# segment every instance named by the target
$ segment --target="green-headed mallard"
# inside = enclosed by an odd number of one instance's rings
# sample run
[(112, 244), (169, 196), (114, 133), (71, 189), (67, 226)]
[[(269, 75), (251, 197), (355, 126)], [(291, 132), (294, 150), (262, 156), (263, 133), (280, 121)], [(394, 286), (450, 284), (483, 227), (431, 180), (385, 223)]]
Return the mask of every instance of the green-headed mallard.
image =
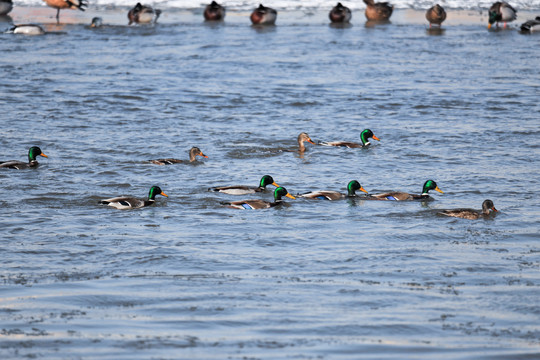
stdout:
[(468, 209), (469, 208), (441, 210), (438, 214), (452, 217), (456, 217), (473, 220), (479, 219), (481, 217), (485, 218), (498, 211), (494, 206), (493, 201), (486, 199), (482, 204), (482, 210)]
[(222, 204), (232, 208), (241, 209), (264, 209), (274, 207), (282, 203), (282, 197), (285, 196), (295, 200), (295, 197), (288, 193), (286, 189), (282, 187), (277, 187), (274, 191), (274, 202), (270, 202), (262, 200), (254, 199), (230, 202), (226, 202), (222, 203)]
[(429, 180), (424, 183), (423, 187), (422, 194), (411, 194), (403, 192), (389, 192), (377, 194), (371, 194), (365, 199), (378, 200), (405, 201), (416, 200), (427, 200), (432, 198), (427, 194), (431, 190), (435, 190), (443, 194), (443, 191), (437, 186), (436, 182), (432, 180)]
[(488, 24), (488, 28), (489, 30), (494, 22), (498, 26), (499, 21), (504, 23), (503, 27), (506, 28), (507, 22), (511, 22), (517, 18), (517, 11), (510, 5), (506, 2), (502, 2), (498, 1), (493, 4), (490, 8), (488, 13), (489, 17)]
[(147, 200), (128, 196), (123, 196), (106, 199), (100, 201), (100, 204), (111, 206), (118, 209), (132, 209), (145, 207), (154, 204), (156, 195), (161, 195), (167, 197), (169, 196), (163, 192), (159, 186), (151, 186)]
[(299, 147), (299, 152), (303, 152), (307, 149), (306, 148), (304, 144), (306, 142), (316, 145), (316, 143), (314, 143), (307, 133), (303, 132), (299, 134), (297, 139)]
[(127, 16), (129, 21), (128, 25), (131, 25), (133, 23), (142, 23), (146, 24), (151, 23), (156, 23), (161, 13), (161, 10), (155, 9), (151, 7), (146, 5), (142, 5), (141, 3), (137, 3), (132, 9), (130, 9)]
[[(161, 159), (149, 160), (151, 163), (159, 165), (167, 165), (179, 163), (184, 163), (188, 162), (187, 160), (182, 160), (171, 158), (167, 158), (165, 159)], [(205, 158), (209, 158), (197, 147), (192, 147), (189, 152), (189, 158), (189, 162), (192, 162), (196, 161), (196, 156), (200, 156)]]
[(429, 23), (430, 29), (433, 23), (440, 27), (442, 23), (446, 19), (447, 15), (446, 12), (443, 7), (438, 4), (436, 4), (427, 10), (425, 16)]
[(220, 21), (224, 19), (225, 15), (225, 9), (223, 6), (219, 4), (214, 1), (213, 0), (210, 4), (205, 7), (204, 13), (204, 17), (206, 21)]
[(45, 32), (41, 26), (34, 24), (22, 24), (18, 25), (14, 25), (9, 29), (5, 32), (11, 34), (33, 35), (43, 35), (46, 33)]
[(351, 11), (348, 7), (344, 6), (339, 2), (338, 2), (336, 6), (329, 12), (329, 19), (330, 19), (332, 23), (348, 23), (350, 20), (352, 16)]
[(330, 146), (346, 147), (351, 148), (362, 148), (367, 147), (370, 145), (369, 138), (371, 138), (375, 140), (380, 141), (380, 139), (374, 135), (372, 131), (370, 129), (366, 129), (361, 132), (360, 136), (361, 140), (361, 144), (353, 142), (342, 141), (324, 142), (320, 142), (319, 145)]
[(393, 10), (393, 6), (386, 2), (381, 2), (375, 3), (374, 0), (363, 0), (367, 6), (365, 11), (365, 15), (368, 20), (375, 21), (383, 21), (387, 20), (391, 17)]
[(29, 149), (28, 158), (29, 162), (27, 163), (20, 161), (15, 160), (0, 162), (0, 168), (21, 169), (31, 168), (36, 167), (39, 165), (38, 161), (36, 160), (37, 156), (49, 157), (43, 153), (39, 147), (34, 146)]
[(318, 191), (314, 191), (298, 195), (300, 197), (312, 199), (331, 200), (335, 200), (344, 198), (349, 197), (356, 197), (356, 191), (359, 190), (368, 193), (361, 185), (357, 180), (353, 180), (348, 183), (347, 188), (348, 193), (344, 194), (337, 191), (326, 191), (322, 190)]
[(258, 8), (254, 9), (250, 16), (251, 22), (255, 25), (274, 25), (277, 17), (277, 12), (275, 9), (263, 6), (261, 3)]
[(249, 194), (266, 191), (266, 186), (271, 185), (275, 186), (277, 188), (279, 186), (270, 175), (264, 175), (261, 179), (258, 187), (240, 185), (226, 186), (209, 188), (208, 191), (219, 192), (232, 195), (242, 195)]
[(50, 7), (57, 9), (56, 19), (58, 24), (59, 22), (59, 13), (61, 9), (78, 9), (82, 11), (84, 11), (87, 6), (87, 2), (84, 0), (42, 0)]

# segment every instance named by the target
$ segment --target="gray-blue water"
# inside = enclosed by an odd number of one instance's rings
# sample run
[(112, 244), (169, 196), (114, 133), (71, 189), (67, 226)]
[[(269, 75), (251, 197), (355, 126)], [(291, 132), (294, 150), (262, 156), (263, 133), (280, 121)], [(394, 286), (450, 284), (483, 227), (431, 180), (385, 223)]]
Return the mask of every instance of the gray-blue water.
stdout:
[[(3, 195), (0, 200), (0, 358), (79, 359), (531, 359), (540, 357), (540, 261), (538, 200), (540, 85), (538, 62), (540, 37), (523, 35), (514, 30), (487, 32), (487, 21), (447, 26), (438, 36), (426, 32), (426, 23), (401, 21), (367, 28), (358, 17), (350, 28), (330, 27), (325, 13), (310, 15), (293, 12), (278, 15), (278, 26), (262, 29), (250, 27), (243, 14), (229, 13), (224, 24), (203, 24), (199, 12), (150, 27), (107, 26), (93, 31), (82, 23), (47, 29), (63, 32), (34, 37), (0, 35), (0, 160), (25, 160), (29, 147), (38, 144), (46, 155), (37, 169), (21, 171), (0, 169)], [(244, 211), (225, 208), (219, 202), (242, 198), (207, 192), (209, 186), (241, 184), (256, 185), (265, 173), (294, 194), (316, 189), (344, 190), (349, 180), (356, 179), (371, 193), (392, 189), (419, 193), (425, 180), (434, 179), (445, 194), (434, 193), (432, 202), (315, 201), (286, 199), (286, 205), (268, 210)], [(315, 140), (358, 140), (362, 129), (369, 128), (382, 140), (366, 150), (310, 146), (303, 156), (295, 152), (297, 134), (305, 130)], [(158, 197), (154, 207), (122, 211), (97, 204), (100, 199), (126, 194), (145, 198), (151, 185), (159, 185), (169, 197)], [(492, 219), (474, 221), (437, 216), (437, 209), (479, 206), (489, 197), (500, 212)], [(166, 157), (186, 158), (193, 145), (210, 157), (191, 164), (156, 166), (144, 160)], [(272, 199), (271, 192), (250, 197)]]

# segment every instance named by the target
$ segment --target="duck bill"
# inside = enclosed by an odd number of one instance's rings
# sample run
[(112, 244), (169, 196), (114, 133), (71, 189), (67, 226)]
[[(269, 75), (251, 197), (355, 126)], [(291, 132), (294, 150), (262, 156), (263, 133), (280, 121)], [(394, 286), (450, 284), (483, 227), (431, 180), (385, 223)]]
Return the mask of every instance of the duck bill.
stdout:
[(208, 156), (206, 156), (206, 155), (201, 153), (200, 156), (206, 158), (208, 158)]
[(289, 193), (288, 192), (285, 196), (292, 199), (296, 199), (294, 196)]
[(364, 193), (368, 194), (368, 191), (366, 190), (362, 187), (358, 190), (365, 192)]
[(438, 186), (434, 189), (440, 193), (444, 194), (444, 193)]
[(167, 197), (169, 196), (163, 192), (161, 192), (160, 195)]
[(305, 140), (314, 145), (316, 145), (316, 143), (315, 143), (309, 138), (310, 139)]
[(378, 141), (380, 141), (380, 139), (376, 136), (375, 135), (371, 138)]
[(494, 207), (491, 208), (491, 210), (495, 211), (493, 212), (498, 212), (498, 210)]
[(488, 25), (488, 29), (491, 29), (492, 24), (490, 22)]
[(44, 157), (47, 158), (49, 157), (43, 153), (42, 153), (39, 155)]
[(275, 182), (274, 181), (271, 185), (275, 186), (276, 188), (281, 186), (279, 185)]

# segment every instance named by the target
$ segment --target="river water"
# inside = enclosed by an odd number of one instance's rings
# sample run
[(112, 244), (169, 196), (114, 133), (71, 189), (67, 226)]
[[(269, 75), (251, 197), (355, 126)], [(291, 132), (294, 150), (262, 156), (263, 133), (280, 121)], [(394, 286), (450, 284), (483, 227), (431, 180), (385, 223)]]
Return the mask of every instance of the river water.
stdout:
[[(128, 27), (124, 9), (102, 13), (106, 27), (92, 30), (87, 27), (94, 13), (60, 12), (68, 25), (55, 26), (52, 8), (18, 8), (11, 14), (15, 22), (30, 22), (35, 15), (51, 34), (33, 37), (0, 34), (1, 160), (25, 159), (29, 146), (38, 145), (47, 156), (36, 170), (0, 170), (3, 195), (0, 201), (0, 358), (57, 359), (531, 359), (540, 357), (540, 262), (538, 198), (540, 86), (538, 60), (540, 36), (519, 34), (514, 23), (509, 31), (486, 31), (487, 15), (472, 14), (467, 21), (449, 21), (442, 32), (427, 32), (423, 14), (397, 10), (391, 24), (366, 27), (361, 13), (354, 13), (351, 27), (329, 27), (326, 10), (280, 12), (276, 27), (252, 28), (244, 12), (229, 12), (223, 24), (204, 24), (199, 11), (165, 11), (160, 25)], [(239, 184), (256, 185), (265, 173), (294, 194), (316, 189), (345, 190), (346, 184), (355, 178), (371, 193), (394, 189), (418, 193), (426, 179), (434, 179), (445, 194), (433, 193), (434, 202), (320, 201), (286, 199), (285, 206), (255, 212), (225, 208), (220, 202), (242, 198), (207, 192), (210, 186)], [(369, 127), (381, 140), (366, 150), (309, 146), (305, 154), (295, 152), (297, 135), (305, 130), (314, 141), (359, 140), (360, 131)], [(97, 204), (100, 199), (121, 195), (146, 196), (151, 185), (159, 185), (169, 197), (158, 197), (154, 207), (122, 211)], [(460, 207), (478, 208), (489, 197), (499, 211), (495, 218), (475, 221), (437, 216), (437, 210)], [(209, 157), (192, 164), (157, 166), (144, 160), (166, 157), (187, 158), (190, 147), (197, 146)], [(250, 197), (272, 199), (271, 192)]]

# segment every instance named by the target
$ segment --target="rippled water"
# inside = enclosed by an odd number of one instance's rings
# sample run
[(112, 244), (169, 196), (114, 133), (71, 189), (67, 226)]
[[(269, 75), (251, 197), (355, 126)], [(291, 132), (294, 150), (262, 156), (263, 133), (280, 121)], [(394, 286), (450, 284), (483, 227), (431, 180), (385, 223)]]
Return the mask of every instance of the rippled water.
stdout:
[[(200, 13), (171, 15), (155, 27), (108, 26), (93, 31), (80, 23), (47, 30), (61, 32), (38, 37), (0, 35), (2, 111), (1, 115), (0, 160), (25, 159), (29, 146), (38, 145), (48, 156), (36, 170), (0, 171), (3, 195), (0, 201), (0, 354), (1, 358), (216, 359), (406, 359), (532, 359), (540, 356), (540, 281), (539, 212), (536, 194), (540, 154), (538, 36), (525, 36), (514, 30), (488, 32), (484, 22), (445, 26), (447, 30), (432, 37), (423, 22), (396, 19), (392, 24), (366, 28), (360, 18), (349, 28), (329, 27), (325, 12), (313, 15), (293, 11), (279, 15), (278, 26), (262, 29), (249, 27), (242, 13), (229, 13), (225, 24), (202, 24)], [(209, 186), (235, 184), (255, 185), (267, 173), (294, 194), (316, 189), (344, 190), (349, 180), (357, 178), (368, 191), (401, 190), (418, 193), (426, 179), (433, 178), (445, 194), (434, 193), (432, 202), (395, 202), (286, 200), (286, 206), (260, 211), (241, 211), (223, 207), (220, 202), (240, 198), (207, 192)], [(368, 149), (347, 149), (310, 146), (303, 156), (295, 152), (297, 134), (306, 130), (314, 140), (358, 140), (361, 129), (370, 128), (381, 140)], [(159, 185), (170, 198), (158, 197), (154, 207), (123, 212), (97, 204), (100, 199), (126, 194), (144, 197), (151, 185)], [(489, 197), (500, 211), (494, 219), (474, 221), (436, 216), (437, 209), (479, 206)], [(210, 157), (193, 164), (157, 166), (144, 161), (162, 157), (186, 158), (193, 145)]]

